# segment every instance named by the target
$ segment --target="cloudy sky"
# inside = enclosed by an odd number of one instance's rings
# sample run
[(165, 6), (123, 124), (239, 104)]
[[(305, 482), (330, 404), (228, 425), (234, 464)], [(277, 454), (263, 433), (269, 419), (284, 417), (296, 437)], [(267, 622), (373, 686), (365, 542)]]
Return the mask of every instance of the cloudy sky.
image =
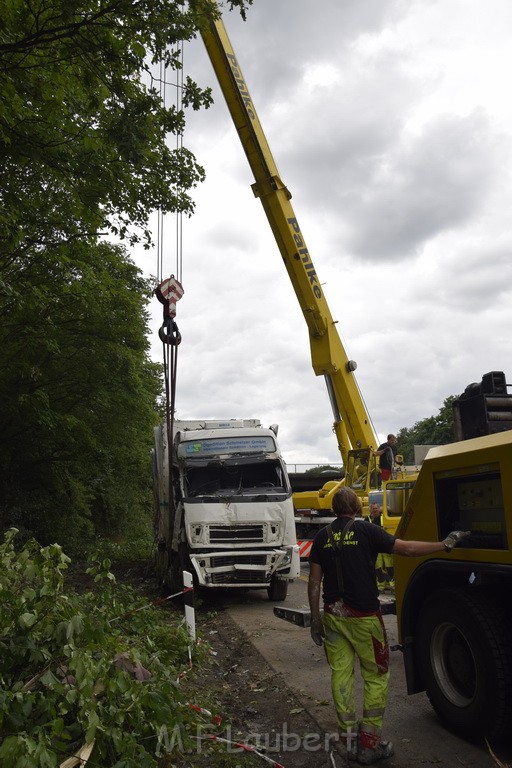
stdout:
[[(357, 380), (379, 438), (437, 412), (447, 396), (458, 393), (489, 370), (504, 370), (512, 382), (512, 363), (509, 338), (512, 328), (512, 241), (511, 200), (512, 101), (509, 81), (512, 68), (512, 4), (507, 0), (256, 0), (244, 24), (236, 13), (225, 13), (225, 23), (283, 181), (293, 195), (292, 203), (348, 356), (358, 362)], [(288, 463), (339, 462), (325, 382), (312, 373), (307, 328), (263, 210), (251, 192), (252, 175), (200, 39), (185, 47), (185, 72), (202, 85), (213, 85), (215, 104), (206, 113), (190, 113), (184, 141), (206, 170), (207, 180), (195, 193), (196, 215), (183, 221), (183, 297), (178, 306), (178, 322), (183, 338), (179, 351), (177, 418), (259, 417), (265, 425), (279, 422), (281, 447)], [(164, 276), (176, 272), (174, 222), (165, 225)], [(155, 299), (155, 359), (161, 356), (157, 335), (162, 308)], [(146, 272), (156, 274), (156, 256), (139, 259)]]

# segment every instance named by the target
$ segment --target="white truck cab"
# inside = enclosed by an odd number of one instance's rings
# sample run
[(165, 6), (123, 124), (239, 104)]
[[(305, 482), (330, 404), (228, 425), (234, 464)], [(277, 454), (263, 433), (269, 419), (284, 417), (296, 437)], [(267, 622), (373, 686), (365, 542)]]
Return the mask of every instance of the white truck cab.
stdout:
[(172, 454), (169, 458), (166, 430), (160, 426), (155, 432), (155, 450), (158, 549), (157, 568), (160, 578), (173, 588), (181, 581), (180, 572), (187, 567), (191, 568), (198, 586), (206, 588), (267, 588), (270, 600), (282, 600), (286, 597), (288, 581), (300, 575), (300, 560), (296, 536), (291, 487), (277, 441), (277, 428), (263, 429), (258, 419), (220, 421), (174, 421)]

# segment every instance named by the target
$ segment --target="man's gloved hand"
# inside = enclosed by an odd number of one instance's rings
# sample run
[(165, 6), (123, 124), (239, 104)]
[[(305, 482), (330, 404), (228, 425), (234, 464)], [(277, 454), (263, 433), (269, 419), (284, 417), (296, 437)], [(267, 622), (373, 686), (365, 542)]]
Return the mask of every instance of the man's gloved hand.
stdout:
[(451, 532), (443, 541), (444, 546), (446, 551), (450, 551), (456, 546), (464, 539), (470, 536), (471, 531), (463, 531), (457, 530)]
[(323, 642), (325, 635), (322, 621), (319, 617), (311, 621), (310, 629), (310, 633), (313, 640), (316, 645), (321, 646)]

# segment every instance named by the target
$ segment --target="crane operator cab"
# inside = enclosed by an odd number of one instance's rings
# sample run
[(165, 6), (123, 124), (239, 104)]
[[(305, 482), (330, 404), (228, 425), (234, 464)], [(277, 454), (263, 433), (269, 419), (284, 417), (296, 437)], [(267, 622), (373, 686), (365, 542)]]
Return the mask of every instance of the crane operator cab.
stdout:
[(370, 490), (377, 490), (381, 485), (381, 481), (375, 457), (371, 448), (352, 449), (348, 453), (346, 471), (345, 475), (346, 479), (346, 485), (356, 492), (358, 496), (367, 496)]

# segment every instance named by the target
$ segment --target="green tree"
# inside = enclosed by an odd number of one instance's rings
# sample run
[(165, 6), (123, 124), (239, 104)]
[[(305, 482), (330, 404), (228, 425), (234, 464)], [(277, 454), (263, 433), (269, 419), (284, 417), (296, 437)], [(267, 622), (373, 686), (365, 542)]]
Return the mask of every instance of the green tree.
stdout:
[[(129, 243), (150, 241), (149, 218), (153, 210), (193, 213), (190, 191), (204, 178), (204, 172), (188, 149), (166, 143), (169, 135), (184, 132), (186, 107), (197, 109), (210, 105), (211, 93), (186, 78), (181, 109), (163, 104), (155, 74), (161, 61), (165, 71), (181, 68), (180, 45), (195, 36), (199, 26), (218, 11), (212, 0), (75, 0), (0, 0), (0, 424), (0, 526), (15, 524), (44, 543), (54, 540), (76, 545), (89, 533), (117, 530), (150, 507), (149, 455), (159, 384), (159, 369), (148, 360), (146, 305), (151, 289), (122, 247), (105, 242), (105, 234)], [(253, 0), (227, 0), (243, 14)]]
[[(162, 60), (166, 70), (181, 68), (179, 45), (195, 36), (199, 24), (216, 11), (210, 0), (198, 0), (188, 5), (176, 0), (47, 0), (0, 0), (0, 237), (3, 258), (9, 259), (75, 238), (108, 231), (122, 237), (151, 239), (147, 220), (152, 210), (192, 212), (193, 205), (189, 192), (205, 175), (187, 148), (170, 148), (165, 136), (184, 132), (184, 110), (164, 105), (152, 66)], [(197, 109), (212, 102), (209, 88), (203, 91), (187, 77), (182, 102)], [(244, 0), (231, 0), (230, 5), (245, 6)]]
[(343, 473), (343, 468), (339, 467), (335, 467), (331, 465), (327, 464), (328, 465), (322, 465), (310, 468), (305, 470), (305, 474), (319, 474), (323, 472), (326, 473), (336, 473), (341, 476)]
[(149, 450), (155, 417), (154, 404), (160, 387), (158, 367), (148, 361), (146, 301), (151, 289), (120, 247), (104, 243), (92, 245), (78, 241), (41, 256), (19, 273), (15, 292), (4, 301), (0, 331), (1, 350), (0, 391), (6, 394), (0, 400), (0, 496), (3, 501), (4, 525), (16, 524), (37, 535), (43, 543), (55, 538), (75, 542), (89, 530), (114, 530), (145, 508), (150, 508)]
[(404, 456), (404, 460), (406, 464), (412, 464), (414, 461), (414, 445), (443, 445), (454, 441), (453, 408), (452, 404), (456, 396), (450, 396), (444, 400), (443, 405), (436, 416), (432, 416), (416, 422), (412, 428), (403, 427), (397, 434), (399, 452)]

